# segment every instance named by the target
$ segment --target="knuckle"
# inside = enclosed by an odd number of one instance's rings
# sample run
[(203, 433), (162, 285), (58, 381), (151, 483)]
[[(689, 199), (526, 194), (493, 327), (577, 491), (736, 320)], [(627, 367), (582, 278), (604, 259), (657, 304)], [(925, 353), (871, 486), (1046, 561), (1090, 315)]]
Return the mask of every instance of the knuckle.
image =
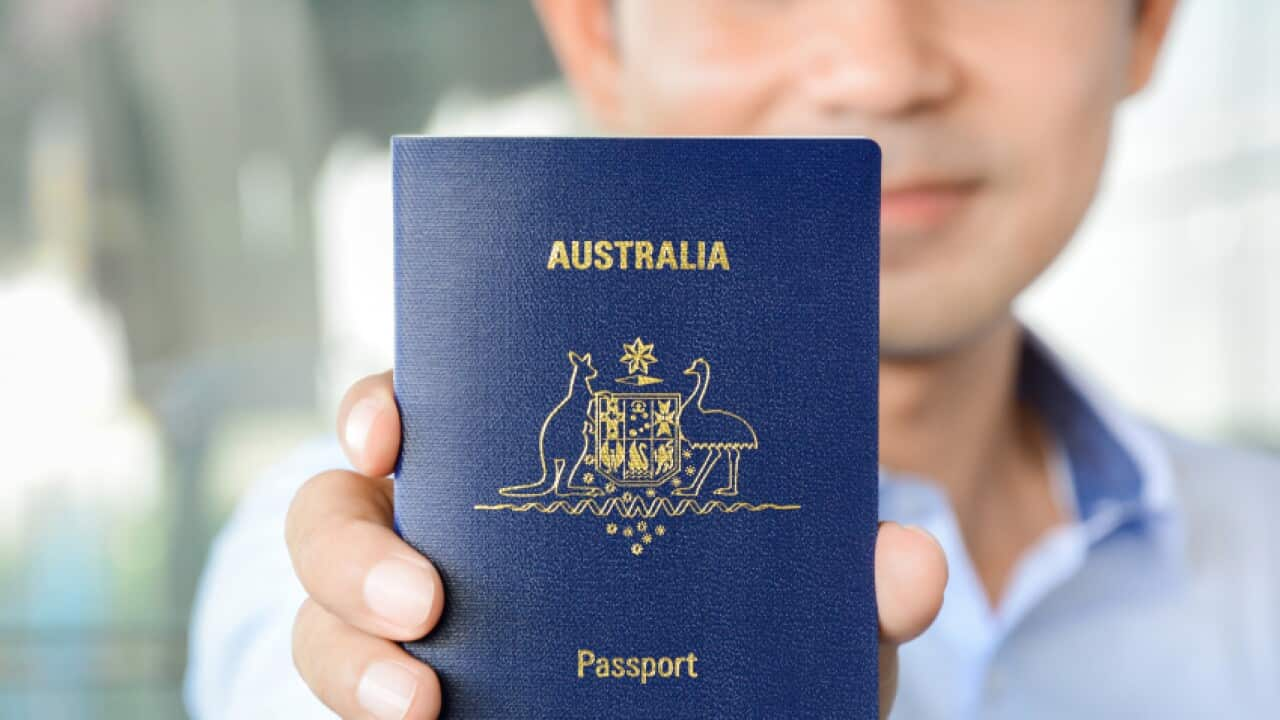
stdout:
[(340, 495), (350, 487), (350, 472), (335, 469), (322, 472), (313, 476), (304, 483), (295, 494), (286, 516), (286, 536), (292, 546), (304, 540), (314, 529), (325, 509), (336, 505), (332, 500)]
[(305, 482), (294, 495), (286, 512), (285, 521), (285, 540), (291, 555), (296, 547), (300, 531), (300, 525), (305, 514), (305, 491), (314, 479), (314, 477)]
[(303, 483), (294, 495), (291, 501), (285, 517), (285, 539), (291, 554), (296, 553), (309, 524), (310, 517), (314, 510), (314, 497), (317, 491), (317, 486), (323, 474), (313, 476)]
[(291, 639), (292, 661), (306, 682), (310, 685), (311, 680), (309, 676), (307, 659), (311, 658), (310, 642), (315, 633), (313, 631), (319, 608), (312, 599), (307, 598), (301, 605), (295, 615)]
[(335, 711), (341, 711), (345, 695), (344, 688), (350, 685), (349, 639), (343, 640), (345, 636), (341, 624), (312, 599), (308, 598), (300, 607), (295, 618), (292, 642), (292, 661), (301, 679), (318, 699)]
[(285, 521), (286, 542), (296, 572), (305, 584), (311, 564), (310, 559), (316, 555), (316, 545), (334, 532), (333, 520), (325, 517), (329, 508), (342, 505), (332, 501), (341, 494), (343, 485), (347, 484), (345, 471), (331, 470), (312, 477), (299, 489), (291, 502)]

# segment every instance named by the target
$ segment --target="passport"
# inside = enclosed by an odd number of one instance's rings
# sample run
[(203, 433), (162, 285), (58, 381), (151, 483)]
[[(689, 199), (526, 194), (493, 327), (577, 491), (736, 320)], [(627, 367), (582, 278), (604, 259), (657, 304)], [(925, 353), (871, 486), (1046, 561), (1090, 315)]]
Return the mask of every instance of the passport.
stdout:
[(439, 673), (447, 718), (874, 718), (878, 716), (878, 630), (872, 568), (877, 524), (877, 395), (880, 151), (866, 139), (732, 139), (397, 137), (392, 140), (395, 231), (396, 392), (403, 432), (393, 498), (398, 532), (437, 565), (446, 586), (446, 609), (434, 632), (405, 648)]

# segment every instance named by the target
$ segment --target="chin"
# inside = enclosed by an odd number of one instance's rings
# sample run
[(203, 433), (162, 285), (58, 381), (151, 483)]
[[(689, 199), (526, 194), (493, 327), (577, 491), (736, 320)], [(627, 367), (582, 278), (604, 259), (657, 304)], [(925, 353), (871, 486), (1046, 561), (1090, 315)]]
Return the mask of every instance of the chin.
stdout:
[[(883, 358), (921, 359), (938, 357), (967, 349), (1016, 322), (1011, 311), (1014, 300), (1054, 255), (1046, 242), (1043, 253), (1025, 243), (1020, 244), (976, 235), (955, 233), (935, 236), (910, 244), (898, 241), (891, 262), (882, 262), (880, 277), (880, 347)], [(891, 236), (890, 241), (904, 238)]]
[(891, 293), (882, 290), (882, 304), (880, 310), (880, 349), (882, 358), (888, 360), (925, 360), (938, 358), (961, 351), (989, 337), (991, 333), (1014, 321), (1009, 303), (993, 298), (953, 298), (944, 292), (923, 298), (895, 300)]
[(882, 328), (880, 334), (880, 355), (882, 361), (923, 361), (943, 357), (952, 352), (962, 345), (958, 338), (939, 335), (935, 333), (917, 331), (913, 329), (905, 332), (900, 328)]

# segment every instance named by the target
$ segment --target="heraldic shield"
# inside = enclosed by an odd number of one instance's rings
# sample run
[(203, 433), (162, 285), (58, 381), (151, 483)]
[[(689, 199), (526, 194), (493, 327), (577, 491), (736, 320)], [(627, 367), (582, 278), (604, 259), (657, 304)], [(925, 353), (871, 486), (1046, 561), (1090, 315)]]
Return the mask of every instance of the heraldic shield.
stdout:
[[(673, 518), (702, 517), (712, 513), (732, 514), (799, 510), (800, 505), (739, 500), (738, 467), (742, 452), (757, 449), (759, 443), (754, 428), (737, 413), (704, 405), (712, 369), (705, 357), (694, 358), (682, 373), (695, 379), (687, 395), (677, 391), (646, 391), (665, 382), (649, 373), (649, 365), (658, 362), (652, 345), (638, 338), (626, 344), (620, 362), (628, 367), (629, 375), (615, 378), (609, 389), (597, 389), (592, 383), (600, 378), (591, 355), (568, 351), (569, 369), (565, 393), (546, 416), (538, 432), (540, 475), (528, 482), (500, 487), (498, 493), (518, 502), (474, 505), (476, 510), (550, 515), (587, 516), (604, 519), (604, 534), (622, 540), (632, 556), (644, 556), (658, 539), (671, 537)], [(725, 467), (725, 484), (711, 491), (712, 499), (701, 498), (702, 486), (716, 467)]]
[(593, 396), (594, 416), (594, 455), (596, 472), (619, 486), (650, 487), (661, 485), (681, 471), (681, 433), (680, 429), (681, 397), (680, 393), (618, 393), (598, 390)]

